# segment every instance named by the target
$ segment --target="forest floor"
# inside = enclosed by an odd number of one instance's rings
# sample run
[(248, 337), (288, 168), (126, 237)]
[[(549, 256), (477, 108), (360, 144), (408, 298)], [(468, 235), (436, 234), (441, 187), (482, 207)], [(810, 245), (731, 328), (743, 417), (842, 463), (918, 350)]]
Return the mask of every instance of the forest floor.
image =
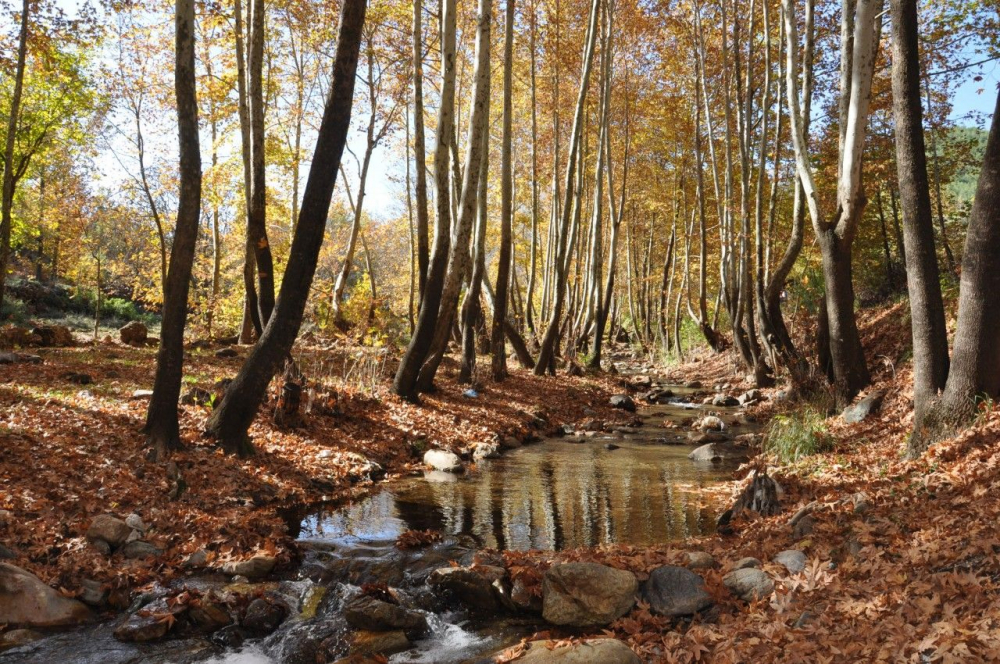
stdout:
[[(449, 359), (442, 367), (438, 393), (426, 395), (418, 407), (390, 394), (391, 362), (384, 351), (327, 348), (305, 345), (296, 351), (297, 362), (311, 384), (321, 384), (314, 410), (299, 428), (284, 430), (271, 423), (273, 405), (265, 406), (251, 429), (257, 455), (245, 460), (225, 455), (201, 433), (211, 405), (180, 405), (181, 435), (185, 448), (171, 456), (186, 485), (180, 496), (164, 465), (148, 462), (141, 432), (149, 399), (133, 394), (152, 387), (156, 348), (134, 348), (106, 340), (100, 344), (30, 350), (42, 357), (42, 364), (0, 365), (0, 541), (16, 563), (72, 596), (85, 578), (109, 584), (112, 603), (127, 606), (129, 590), (191, 572), (183, 566), (188, 555), (204, 550), (209, 568), (262, 553), (276, 557), (280, 566), (293, 562), (296, 552), (283, 516), (311, 507), (363, 497), (378, 482), (421, 470), (423, 451), (434, 448), (461, 451), (469, 445), (511, 435), (524, 439), (591, 416), (622, 424), (634, 417), (608, 405), (609, 396), (623, 389), (613, 376), (539, 377), (517, 368), (503, 384), (488, 382), (476, 397), (465, 396)], [(87, 543), (84, 535), (94, 516), (139, 514), (148, 528), (145, 539), (165, 552), (157, 558), (126, 560), (118, 552), (109, 558)], [(233, 357), (216, 357), (217, 347), (188, 349), (182, 395), (196, 387), (211, 392), (216, 380), (234, 376), (248, 350), (237, 346)]]
[[(871, 389), (887, 391), (881, 411), (856, 424), (845, 423), (838, 412), (826, 418), (821, 427), (827, 437), (829, 450), (782, 466), (770, 457), (769, 470), (784, 490), (781, 514), (767, 518), (751, 514), (733, 521), (733, 532), (656, 547), (617, 546), (559, 553), (507, 554), (509, 567), (527, 579), (539, 580), (539, 572), (555, 561), (590, 560), (633, 571), (642, 580), (662, 564), (683, 565), (688, 551), (706, 551), (716, 559), (715, 568), (702, 572), (716, 606), (692, 620), (673, 620), (653, 615), (644, 603), (602, 632), (625, 640), (647, 662), (961, 662), (1000, 661), (1000, 548), (1000, 410), (986, 403), (975, 425), (952, 440), (939, 444), (914, 463), (901, 459), (912, 424), (912, 405), (908, 311), (904, 303), (862, 311), (859, 320), (874, 380)], [(757, 557), (775, 581), (775, 591), (769, 598), (748, 605), (732, 597), (721, 580), (738, 559)], [(669, 371), (672, 382), (741, 383), (743, 378), (728, 354), (705, 354)], [(816, 404), (773, 399), (778, 389), (766, 390), (772, 398), (749, 412), (759, 421), (792, 416)], [(809, 560), (804, 571), (792, 575), (772, 558), (787, 548), (802, 550)], [(815, 523), (811, 533), (795, 535), (789, 519), (808, 504)], [(534, 638), (575, 638), (583, 635), (552, 630)], [(734, 499), (747, 482), (735, 478), (729, 485)], [(745, 479), (752, 465), (768, 457), (761, 457), (741, 469), (739, 476)]]

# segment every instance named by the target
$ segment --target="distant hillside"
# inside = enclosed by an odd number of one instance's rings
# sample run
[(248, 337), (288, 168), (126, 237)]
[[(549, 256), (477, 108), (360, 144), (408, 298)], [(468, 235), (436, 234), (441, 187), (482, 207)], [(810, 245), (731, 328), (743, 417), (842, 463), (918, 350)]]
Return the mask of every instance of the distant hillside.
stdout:
[(956, 163), (955, 175), (946, 190), (954, 200), (956, 209), (962, 209), (972, 202), (975, 192), (988, 135), (987, 131), (974, 127), (956, 127), (949, 130), (945, 142), (944, 151), (949, 161)]

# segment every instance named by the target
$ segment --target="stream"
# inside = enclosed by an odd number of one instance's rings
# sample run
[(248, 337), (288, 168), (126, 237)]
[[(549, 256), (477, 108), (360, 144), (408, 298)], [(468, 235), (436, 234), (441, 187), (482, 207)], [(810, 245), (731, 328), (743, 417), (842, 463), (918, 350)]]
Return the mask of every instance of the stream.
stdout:
[[(344, 603), (360, 594), (363, 584), (387, 584), (405, 607), (423, 613), (429, 629), (423, 636), (388, 648), (393, 664), (487, 662), (492, 654), (540, 628), (541, 618), (477, 616), (436, 596), (425, 581), (436, 568), (474, 563), (479, 549), (516, 550), (560, 550), (611, 544), (649, 545), (712, 533), (721, 505), (700, 490), (730, 477), (736, 462), (690, 461), (689, 420), (705, 414), (698, 398), (688, 402), (696, 391), (673, 387), (670, 402), (640, 407), (638, 427), (617, 427), (608, 432), (579, 432), (511, 450), (496, 459), (483, 460), (463, 476), (428, 470), (423, 476), (394, 481), (354, 504), (307, 514), (291, 526), (305, 553), (300, 567), (250, 589), (278, 598), (291, 608), (290, 616), (269, 636), (242, 640), (228, 627), (213, 635), (136, 644), (119, 642), (111, 635), (119, 621), (59, 633), (0, 654), (0, 664), (70, 662), (101, 664), (207, 662), (211, 664), (314, 663), (319, 652), (347, 652), (352, 631), (341, 614)], [(440, 542), (419, 549), (401, 550), (394, 545), (398, 536), (409, 530), (433, 530), (444, 534)], [(224, 575), (189, 578), (181, 583), (206, 589), (239, 589)], [(731, 423), (736, 408), (705, 407)], [(725, 431), (730, 436), (748, 431), (745, 426)], [(675, 428), (664, 428), (664, 420), (680, 424)]]

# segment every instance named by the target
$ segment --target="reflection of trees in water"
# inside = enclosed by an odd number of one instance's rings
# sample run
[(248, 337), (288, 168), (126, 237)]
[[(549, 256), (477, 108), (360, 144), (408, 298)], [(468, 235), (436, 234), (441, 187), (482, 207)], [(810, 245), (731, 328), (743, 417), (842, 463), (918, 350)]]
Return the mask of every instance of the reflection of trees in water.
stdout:
[(701, 534), (714, 528), (715, 510), (702, 508), (696, 491), (716, 479), (698, 472), (680, 451), (642, 445), (607, 453), (600, 444), (555, 442), (482, 464), (479, 474), (449, 481), (412, 480), (395, 486), (355, 505), (331, 513), (315, 515), (302, 524), (306, 537), (353, 537), (391, 540), (407, 529), (434, 529), (450, 534), (472, 534), (483, 546), (523, 550), (528, 548), (557, 549), (617, 543), (651, 544)]

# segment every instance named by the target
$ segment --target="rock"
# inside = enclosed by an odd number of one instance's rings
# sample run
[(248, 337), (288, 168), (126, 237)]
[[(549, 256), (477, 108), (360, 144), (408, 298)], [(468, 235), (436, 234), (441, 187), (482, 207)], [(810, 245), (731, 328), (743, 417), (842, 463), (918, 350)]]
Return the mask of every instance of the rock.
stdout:
[(191, 620), (205, 633), (212, 633), (232, 623), (232, 618), (226, 606), (213, 592), (201, 597), (197, 604), (192, 604), (187, 611)]
[(723, 577), (723, 585), (735, 596), (747, 602), (758, 600), (768, 597), (774, 591), (774, 582), (764, 571), (754, 568), (743, 568), (734, 570)]
[(107, 602), (109, 594), (109, 589), (96, 580), (84, 579), (81, 583), (81, 589), (78, 595), (78, 599), (89, 606), (98, 607), (104, 606)]
[(790, 549), (780, 552), (774, 556), (773, 561), (782, 565), (792, 574), (797, 574), (805, 569), (807, 562), (807, 558), (804, 552), (798, 550)]
[(646, 375), (638, 375), (633, 378), (631, 382), (635, 387), (640, 389), (645, 388), (649, 388), (652, 384), (652, 380), (650, 376)]
[(542, 610), (542, 600), (541, 596), (531, 592), (526, 584), (519, 577), (513, 581), (510, 595), (511, 601), (517, 609), (526, 612), (540, 614)]
[(410, 642), (403, 631), (388, 631), (384, 632), (368, 631), (360, 631), (355, 634), (349, 650), (349, 655), (370, 654), (379, 654), (387, 656), (406, 650), (410, 647)]
[(624, 642), (610, 638), (597, 638), (575, 643), (551, 641), (534, 641), (529, 643), (526, 653), (516, 661), (520, 664), (641, 664), (641, 660)]
[(120, 641), (129, 642), (147, 642), (154, 641), (164, 638), (176, 622), (169, 619), (168, 615), (177, 616), (184, 612), (188, 607), (178, 604), (171, 606), (165, 599), (161, 598), (153, 601), (125, 618), (114, 631), (114, 637)]
[(131, 394), (131, 399), (136, 400), (147, 399), (151, 397), (153, 393), (153, 390), (137, 389)]
[(207, 553), (203, 550), (199, 550), (190, 554), (183, 562), (183, 566), (190, 568), (204, 567), (207, 562)]
[(815, 528), (816, 520), (812, 515), (805, 515), (797, 521), (793, 527), (793, 537), (796, 539), (801, 539), (812, 534)]
[(595, 563), (569, 563), (552, 566), (543, 576), (543, 618), (550, 623), (567, 626), (582, 627), (607, 625), (628, 612), (633, 607), (638, 584), (634, 575), (630, 572), (616, 569)]
[(129, 527), (140, 532), (145, 532), (147, 528), (140, 516), (134, 513), (126, 516), (125, 522)]
[(614, 443), (608, 443), (604, 444), (604, 448), (609, 451), (613, 451), (621, 448), (620, 447), (620, 446)]
[(712, 401), (712, 405), (718, 407), (731, 407), (740, 405), (740, 402), (735, 398), (729, 395), (719, 394), (714, 397)]
[(111, 546), (105, 541), (101, 539), (96, 539), (91, 542), (91, 546), (101, 554), (107, 556), (111, 554), (112, 550)]
[(473, 444), (472, 459), (478, 462), (487, 459), (499, 458), (500, 454), (500, 445), (495, 442), (491, 442), (487, 443), (477, 443)]
[(695, 421), (692, 427), (693, 429), (700, 430), (704, 432), (721, 431), (725, 429), (725, 424), (722, 419), (716, 416), (709, 415)]
[(727, 435), (721, 432), (713, 431), (707, 432), (690, 432), (688, 435), (688, 439), (692, 444), (701, 445), (717, 442), (724, 442), (729, 440)]
[(506, 436), (502, 438), (500, 445), (504, 449), (516, 449), (521, 447), (522, 445), (521, 441), (515, 436)]
[(735, 570), (753, 568), (759, 568), (763, 565), (760, 560), (754, 557), (745, 557), (738, 560), (731, 568), (731, 570)]
[(222, 571), (231, 575), (242, 576), (248, 579), (256, 579), (267, 575), (274, 569), (276, 562), (276, 558), (272, 556), (260, 554), (246, 560), (229, 562), (223, 566)]
[(148, 336), (148, 329), (144, 324), (138, 321), (132, 321), (119, 329), (119, 335), (121, 342), (130, 345), (143, 345), (147, 342)]
[(703, 578), (686, 568), (668, 565), (657, 568), (651, 572), (648, 580), (643, 584), (642, 595), (654, 613), (669, 617), (691, 615), (707, 608), (713, 604), (712, 598), (706, 589)]
[(79, 385), (90, 385), (95, 381), (91, 375), (83, 373), (68, 372), (70, 373), (63, 374), (62, 378), (69, 382)]
[(26, 645), (38, 640), (44, 638), (44, 635), (36, 631), (28, 629), (15, 629), (4, 632), (0, 637), (0, 651), (18, 647)]
[(460, 458), (455, 453), (444, 450), (429, 450), (424, 455), (423, 460), (424, 464), (435, 470), (447, 472), (461, 472), (463, 467)]
[(136, 540), (125, 543), (121, 548), (119, 552), (123, 554), (126, 558), (132, 559), (136, 559), (162, 555), (163, 551), (157, 547), (147, 542), (139, 540)]
[(694, 380), (695, 381), (690, 381), (684, 384), (684, 387), (690, 389), (701, 389), (703, 386), (700, 381)]
[(715, 567), (715, 560), (712, 555), (706, 552), (698, 551), (686, 552), (686, 564), (689, 569), (707, 569)]
[(434, 570), (428, 577), (427, 582), (432, 588), (449, 593), (463, 604), (473, 609), (485, 612), (495, 612), (500, 607), (494, 589), (494, 583), (501, 583), (506, 573), (503, 568), (487, 565), (475, 565), (468, 567), (445, 567)]
[(870, 509), (870, 500), (865, 492), (857, 492), (850, 497), (850, 500), (853, 504), (854, 512), (857, 514), (862, 514)]
[(755, 388), (745, 392), (737, 398), (738, 403), (745, 406), (762, 400), (762, 394), (760, 390)]
[(426, 633), (429, 628), (425, 617), (421, 613), (368, 596), (362, 595), (348, 602), (343, 609), (344, 616), (348, 623), (358, 629), (376, 631), (384, 631), (401, 630), (410, 636), (417, 636)]
[(863, 421), (871, 414), (879, 410), (886, 395), (885, 391), (876, 390), (852, 406), (846, 407), (841, 416), (845, 422), (852, 423), (857, 423)]
[(238, 357), (239, 354), (237, 350), (232, 348), (227, 347), (218, 350), (214, 353), (215, 357), (223, 359), (233, 358)]
[(573, 361), (569, 362), (565, 372), (567, 376), (574, 377), (582, 377), (585, 373), (583, 369)]
[(730, 442), (723, 442), (721, 443), (710, 443), (697, 448), (688, 455), (688, 458), (696, 462), (706, 462), (719, 463), (725, 461), (746, 459), (749, 456), (747, 450)]
[(245, 636), (239, 625), (235, 624), (231, 624), (216, 631), (211, 635), (210, 639), (212, 643), (224, 649), (236, 650), (242, 647), (245, 641)]
[(86, 532), (86, 537), (89, 541), (102, 540), (106, 542), (113, 548), (117, 548), (126, 542), (133, 529), (123, 521), (108, 514), (97, 515)]
[(257, 635), (271, 634), (285, 619), (290, 610), (283, 602), (271, 601), (266, 598), (258, 597), (248, 605), (241, 623), (244, 628)]
[(610, 398), (610, 405), (613, 407), (625, 410), (629, 412), (636, 412), (636, 405), (634, 401), (630, 396), (622, 394), (615, 395)]
[(0, 365), (7, 364), (28, 363), (35, 364), (39, 364), (43, 361), (39, 356), (26, 353), (14, 352), (0, 352)]
[(35, 335), (39, 340), (39, 345), (44, 346), (72, 346), (75, 342), (72, 333), (68, 327), (60, 325), (47, 325), (36, 327), (32, 329), (31, 334)]
[(18, 554), (13, 550), (4, 545), (0, 544), (0, 560), (12, 560), (17, 558)]
[(80, 601), (65, 597), (44, 583), (36, 576), (14, 565), (7, 563), (0, 563), (0, 624), (28, 627), (46, 627), (74, 625), (90, 621), (93, 616), (90, 610)]

